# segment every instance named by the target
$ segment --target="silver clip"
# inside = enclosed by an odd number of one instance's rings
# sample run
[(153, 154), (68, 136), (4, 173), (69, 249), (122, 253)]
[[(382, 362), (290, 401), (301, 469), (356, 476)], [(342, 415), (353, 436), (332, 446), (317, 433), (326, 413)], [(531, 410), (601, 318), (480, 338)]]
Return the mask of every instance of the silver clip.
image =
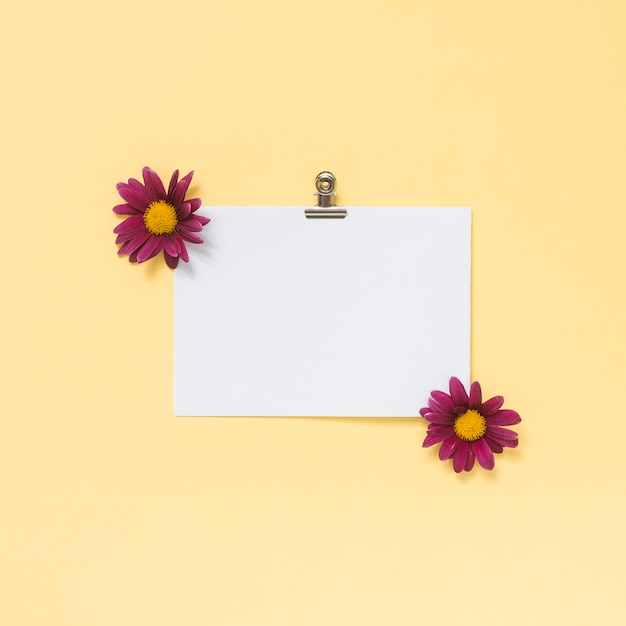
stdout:
[(344, 208), (335, 207), (334, 201), (336, 194), (335, 190), (336, 182), (335, 176), (330, 172), (325, 171), (318, 174), (315, 180), (316, 192), (314, 195), (318, 195), (318, 204), (316, 208), (309, 208), (305, 209), (305, 214), (306, 218), (345, 218), (348, 211)]

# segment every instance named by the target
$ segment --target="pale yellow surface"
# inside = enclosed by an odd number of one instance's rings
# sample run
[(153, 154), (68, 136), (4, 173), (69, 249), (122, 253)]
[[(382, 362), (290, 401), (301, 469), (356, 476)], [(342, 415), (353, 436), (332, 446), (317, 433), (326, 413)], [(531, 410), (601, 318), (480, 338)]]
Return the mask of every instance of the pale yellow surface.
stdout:
[[(1, 626), (478, 625), (619, 625), (626, 617), (624, 585), (626, 305), (626, 6), (622, 0), (418, 1), (390, 0), (107, 2), (25, 0), (0, 8), (0, 127), (2, 140), (0, 446), (0, 622)], [(324, 168), (337, 174), (340, 204), (471, 205), (474, 211), (472, 373), (488, 395), (504, 394), (507, 406), (521, 412), (520, 448), (498, 456), (495, 471), (458, 476), (430, 450), (420, 448), (427, 425), (421, 420), (175, 418), (172, 411), (172, 274), (160, 259), (135, 267), (115, 254), (115, 183), (138, 175), (146, 163), (167, 178), (174, 168), (197, 171), (192, 191), (208, 204), (305, 204), (312, 200), (313, 177)]]

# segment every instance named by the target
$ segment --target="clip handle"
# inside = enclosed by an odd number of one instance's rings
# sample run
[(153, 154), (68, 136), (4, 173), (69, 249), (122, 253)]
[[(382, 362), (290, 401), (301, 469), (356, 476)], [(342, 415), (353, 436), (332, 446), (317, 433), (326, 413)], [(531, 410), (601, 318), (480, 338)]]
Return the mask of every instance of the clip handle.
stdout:
[(346, 209), (342, 208), (336, 208), (334, 202), (336, 195), (335, 189), (336, 183), (336, 178), (331, 172), (323, 171), (318, 174), (315, 180), (316, 191), (314, 195), (318, 196), (318, 201), (317, 208), (311, 208), (305, 209), (305, 216), (308, 218), (344, 218), (348, 215)]
[(336, 180), (335, 176), (331, 172), (323, 171), (316, 176), (315, 185), (317, 190), (314, 195), (318, 195), (318, 207), (328, 208), (335, 206), (334, 201), (336, 194), (335, 190)]

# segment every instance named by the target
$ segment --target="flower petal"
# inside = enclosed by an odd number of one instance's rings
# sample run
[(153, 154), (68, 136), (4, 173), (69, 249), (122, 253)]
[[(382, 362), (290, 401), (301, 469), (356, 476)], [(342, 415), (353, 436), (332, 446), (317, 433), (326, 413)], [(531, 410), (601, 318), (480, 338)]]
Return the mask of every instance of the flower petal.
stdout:
[(201, 207), (202, 203), (201, 199), (199, 198), (195, 198), (187, 200), (191, 206), (191, 211), (194, 212)]
[(454, 430), (452, 426), (445, 425), (441, 425), (429, 424), (426, 434), (435, 436), (441, 434), (445, 434), (446, 438), (454, 434)]
[(463, 385), (459, 379), (455, 377), (451, 377), (449, 384), (450, 390), (450, 395), (455, 407), (463, 407), (467, 408), (469, 403), (469, 398)]
[(200, 244), (205, 241), (193, 233), (189, 232), (184, 229), (183, 225), (179, 224), (177, 228), (181, 238), (189, 242), (194, 243)]
[(473, 446), (469, 445), (468, 448), (467, 458), (465, 463), (464, 470), (467, 471), (471, 471), (473, 468), (475, 460), (475, 454), (473, 450)]
[(493, 452), (498, 454), (503, 452), (503, 446), (498, 443), (494, 440), (487, 434), (486, 433), (483, 437), (483, 438), (487, 443), (492, 451)]
[(518, 413), (512, 410), (501, 410), (485, 419), (487, 419), (488, 424), (494, 425), (505, 426), (517, 424), (521, 422), (521, 418)]
[(479, 411), (483, 416), (487, 417), (494, 413), (500, 409), (504, 402), (504, 398), (501, 396), (495, 396), (482, 404)]
[(456, 418), (456, 415), (453, 411), (453, 407), (451, 408), (443, 404), (439, 403), (436, 399), (431, 396), (428, 401), (428, 405), (431, 411), (437, 413), (451, 416)]
[(171, 197), (172, 204), (176, 207), (183, 203), (186, 193), (192, 179), (194, 173), (195, 172), (191, 171), (177, 183), (176, 187)]
[(140, 247), (152, 236), (148, 231), (140, 231), (135, 233), (132, 239), (128, 240), (118, 251), (118, 254), (132, 254), (139, 251)]
[(181, 222), (187, 219), (191, 214), (191, 204), (188, 202), (183, 202), (177, 205), (175, 205), (178, 217)]
[(439, 450), (439, 458), (443, 461), (449, 458), (454, 455), (461, 441), (458, 436), (452, 435), (447, 439), (443, 442)]
[(180, 255), (181, 247), (182, 249), (183, 244), (182, 240), (178, 234), (179, 233), (173, 232), (169, 237), (171, 244), (175, 247), (177, 256)]
[(128, 183), (129, 187), (130, 187), (136, 192), (141, 195), (143, 194), (148, 202), (149, 203), (157, 199), (153, 197), (148, 188), (138, 180), (134, 178), (129, 178)]
[(117, 235), (115, 242), (117, 245), (125, 243), (135, 237), (137, 233), (138, 232), (134, 231), (132, 232), (124, 233)]
[(518, 437), (517, 433), (513, 431), (506, 428), (488, 423), (487, 426), (487, 432), (492, 436), (497, 434), (500, 439), (510, 440), (517, 439)]
[(447, 435), (427, 435), (424, 440), (422, 447), (429, 447), (446, 439), (447, 439)]
[(478, 410), (482, 403), (482, 393), (480, 384), (475, 380), (472, 384), (471, 382), (469, 397), (469, 408), (471, 409)]
[(432, 423), (451, 426), (454, 423), (455, 419), (453, 416), (439, 414), (439, 413), (428, 412), (423, 415), (423, 418)]
[(187, 254), (187, 248), (185, 248), (185, 242), (181, 238), (179, 234), (175, 230), (170, 236), (174, 241), (174, 242), (178, 247), (178, 255), (185, 263), (189, 263), (189, 254)]
[(450, 396), (444, 392), (437, 390), (431, 392), (431, 397), (443, 406), (445, 406), (447, 410), (453, 411), (455, 407), (455, 404)]
[(450, 435), (453, 434), (454, 430), (452, 425), (429, 423), (427, 426), (427, 434), (437, 434), (446, 430)]
[(203, 228), (202, 222), (195, 217), (191, 215), (181, 223), (182, 227), (186, 230), (190, 232), (201, 232)]
[(490, 437), (494, 441), (502, 446), (513, 448), (517, 447), (518, 443), (518, 437), (516, 433), (507, 429), (497, 426), (492, 426), (488, 425), (487, 427), (486, 436)]
[(456, 473), (460, 473), (464, 468), (466, 464), (468, 455), (469, 447), (468, 442), (461, 440), (453, 459), (453, 468)]
[(117, 214), (124, 215), (133, 215), (142, 212), (128, 204), (121, 204), (113, 207), (113, 212)]
[(137, 260), (139, 263), (143, 262), (156, 255), (163, 247), (163, 242), (162, 237), (156, 236), (152, 236), (144, 245), (139, 252), (137, 256)]
[(150, 234), (146, 229), (140, 229), (142, 230), (137, 230), (126, 233), (119, 234), (116, 240), (116, 244), (125, 243), (134, 239), (140, 237), (145, 241)]
[(176, 187), (176, 186), (178, 179), (179, 171), (177, 168), (173, 173), (169, 184), (167, 196), (167, 200), (171, 203), (172, 197), (172, 195)]
[(175, 269), (177, 267), (178, 263), (178, 256), (171, 256), (165, 249), (164, 251), (164, 255), (166, 263), (171, 269)]
[(177, 244), (175, 238), (168, 236), (163, 236), (163, 247), (166, 254), (173, 258), (178, 256), (180, 248)]
[(113, 229), (114, 234), (119, 234), (137, 231), (141, 230), (145, 230), (145, 226), (144, 219), (142, 214), (136, 214), (129, 217), (115, 227), (114, 231)]
[(131, 178), (128, 180), (128, 184), (134, 191), (145, 199), (147, 204), (149, 204), (157, 199), (153, 195), (147, 187), (135, 178)]
[(492, 470), (495, 464), (495, 461), (493, 453), (486, 441), (482, 438), (472, 442), (473, 450), (480, 465), (485, 469)]
[(143, 213), (152, 200), (146, 199), (146, 194), (138, 192), (125, 183), (118, 183), (117, 188), (119, 195), (130, 205)]
[(142, 172), (146, 188), (150, 191), (150, 194), (156, 199), (160, 199), (165, 200), (167, 197), (163, 184), (159, 176), (149, 167), (143, 167)]

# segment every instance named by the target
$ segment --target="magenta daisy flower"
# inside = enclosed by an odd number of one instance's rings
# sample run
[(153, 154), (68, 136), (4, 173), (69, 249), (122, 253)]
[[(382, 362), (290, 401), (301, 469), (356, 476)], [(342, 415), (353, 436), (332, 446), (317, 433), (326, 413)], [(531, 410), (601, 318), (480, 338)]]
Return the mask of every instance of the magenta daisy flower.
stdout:
[(166, 263), (171, 268), (176, 268), (180, 257), (186, 263), (189, 259), (185, 243), (203, 243), (202, 239), (197, 235), (210, 220), (203, 216), (195, 213), (201, 205), (201, 198), (185, 199), (185, 195), (193, 176), (193, 171), (178, 181), (179, 170), (173, 173), (167, 193), (159, 176), (149, 166), (142, 169), (144, 184), (132, 178), (127, 183), (118, 183), (117, 190), (126, 203), (113, 207), (115, 214), (130, 215), (113, 230), (118, 236), (115, 243), (122, 244), (117, 254), (128, 254), (130, 262), (143, 262), (153, 257), (163, 250)]
[(475, 458), (484, 469), (491, 470), (494, 466), (494, 453), (501, 453), (505, 447), (515, 448), (518, 444), (518, 437), (515, 432), (503, 427), (519, 423), (521, 419), (518, 413), (513, 410), (501, 410), (504, 400), (502, 396), (496, 396), (483, 402), (480, 384), (476, 381), (471, 384), (469, 396), (460, 380), (453, 376), (449, 383), (450, 394), (440, 391), (432, 391), (427, 406), (421, 409), (420, 414), (430, 422), (422, 447), (428, 447), (440, 442), (439, 456), (442, 461), (452, 458), (455, 472), (469, 471), (474, 467)]

